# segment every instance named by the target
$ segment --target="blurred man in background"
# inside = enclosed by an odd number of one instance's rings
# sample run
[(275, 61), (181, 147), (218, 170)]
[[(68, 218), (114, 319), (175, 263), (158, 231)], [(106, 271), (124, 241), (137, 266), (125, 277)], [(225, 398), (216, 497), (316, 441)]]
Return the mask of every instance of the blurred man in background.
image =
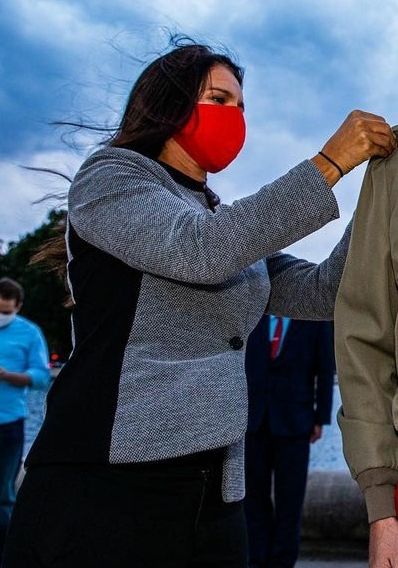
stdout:
[(270, 315), (262, 318), (248, 340), (246, 356), (246, 370), (249, 394), (249, 418), (246, 445), (246, 496), (245, 505), (249, 538), (250, 566), (254, 568), (289, 568), (294, 567), (299, 551), (301, 515), (306, 487), (310, 445), (321, 438), (323, 424), (330, 424), (332, 404), (335, 366), (333, 346), (333, 333), (331, 323), (293, 320)]
[(24, 292), (21, 286), (14, 280), (7, 278), (0, 278), (0, 285), (0, 562), (7, 527), (15, 500), (15, 482), (20, 466), (22, 458), (24, 438), (24, 421), (27, 416), (27, 393), (29, 388), (47, 388), (50, 378), (47, 345), (39, 327), (30, 321), (18, 315), (23, 303)]

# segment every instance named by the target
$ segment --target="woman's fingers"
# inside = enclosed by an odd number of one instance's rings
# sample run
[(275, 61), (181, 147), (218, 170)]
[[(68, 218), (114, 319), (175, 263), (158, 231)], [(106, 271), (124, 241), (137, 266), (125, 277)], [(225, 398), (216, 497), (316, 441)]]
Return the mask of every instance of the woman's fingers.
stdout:
[(385, 123), (386, 122), (384, 118), (384, 117), (371, 113), (365, 111), (357, 110), (353, 110), (348, 116), (347, 118), (351, 118), (349, 117), (356, 118), (363, 118), (377, 120)]
[(340, 168), (346, 173), (364, 161), (374, 156), (388, 157), (397, 147), (397, 140), (391, 128), (386, 122), (384, 118), (374, 114), (356, 110), (351, 112), (337, 131), (328, 141), (322, 151), (342, 167)]
[(391, 151), (386, 149), (382, 146), (379, 146), (375, 145), (374, 148), (370, 157), (381, 157), (385, 158), (389, 156), (391, 153)]
[(393, 152), (396, 148), (396, 140), (385, 134), (376, 132), (373, 132), (369, 137), (369, 157), (377, 155), (378, 154), (373, 153), (380, 148), (386, 151), (388, 155)]
[(386, 136), (390, 141), (395, 142), (395, 136), (391, 128), (387, 123), (383, 123), (379, 121), (369, 120), (364, 125), (364, 130), (368, 132), (382, 135)]

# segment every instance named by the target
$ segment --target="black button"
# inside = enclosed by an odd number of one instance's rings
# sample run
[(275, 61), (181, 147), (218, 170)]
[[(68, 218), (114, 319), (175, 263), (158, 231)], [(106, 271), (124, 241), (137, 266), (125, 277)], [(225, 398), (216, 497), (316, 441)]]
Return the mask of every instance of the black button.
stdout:
[(244, 343), (244, 342), (241, 337), (237, 336), (233, 336), (229, 341), (230, 346), (235, 350), (239, 350), (243, 347)]

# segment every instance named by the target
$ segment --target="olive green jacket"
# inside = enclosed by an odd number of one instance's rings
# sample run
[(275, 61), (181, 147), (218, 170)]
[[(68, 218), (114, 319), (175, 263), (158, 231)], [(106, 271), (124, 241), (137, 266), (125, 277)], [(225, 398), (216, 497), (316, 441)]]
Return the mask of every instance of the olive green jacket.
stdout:
[(336, 359), (343, 404), (339, 412), (338, 420), (343, 436), (344, 454), (353, 476), (358, 482), (365, 495), (370, 522), (396, 515), (394, 504), (394, 490), (398, 480), (398, 403), (397, 372), (398, 256), (398, 150), (387, 159), (375, 159), (370, 162), (365, 175), (354, 222), (349, 251), (336, 301), (335, 316)]

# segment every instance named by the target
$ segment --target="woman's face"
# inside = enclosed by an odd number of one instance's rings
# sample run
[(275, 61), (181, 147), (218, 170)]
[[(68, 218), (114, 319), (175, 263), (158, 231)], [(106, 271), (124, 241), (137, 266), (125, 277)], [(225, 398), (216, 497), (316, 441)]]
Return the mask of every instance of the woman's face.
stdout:
[[(194, 144), (196, 147), (195, 154), (192, 145), (192, 133), (188, 137), (190, 141), (189, 148), (181, 137), (176, 135), (166, 141), (158, 157), (158, 159), (185, 173), (192, 178), (202, 181), (206, 178), (206, 171), (214, 172), (227, 167), (223, 164), (221, 168), (214, 167), (214, 148), (207, 143), (203, 145), (203, 131), (196, 140)], [(203, 91), (197, 102), (204, 105), (229, 106), (244, 108), (242, 89), (238, 81), (228, 67), (218, 64), (210, 69), (205, 81)], [(212, 153), (211, 168), (207, 159), (202, 163), (204, 148), (208, 148), (204, 151)], [(208, 140), (209, 136), (209, 131), (205, 131), (205, 139)], [(194, 157), (199, 152), (200, 156)], [(237, 155), (235, 154), (232, 159)]]
[(244, 110), (243, 94), (241, 86), (229, 68), (220, 64), (218, 64), (211, 68), (206, 79), (204, 90), (198, 101), (201, 104), (208, 104), (234, 106), (240, 107)]

